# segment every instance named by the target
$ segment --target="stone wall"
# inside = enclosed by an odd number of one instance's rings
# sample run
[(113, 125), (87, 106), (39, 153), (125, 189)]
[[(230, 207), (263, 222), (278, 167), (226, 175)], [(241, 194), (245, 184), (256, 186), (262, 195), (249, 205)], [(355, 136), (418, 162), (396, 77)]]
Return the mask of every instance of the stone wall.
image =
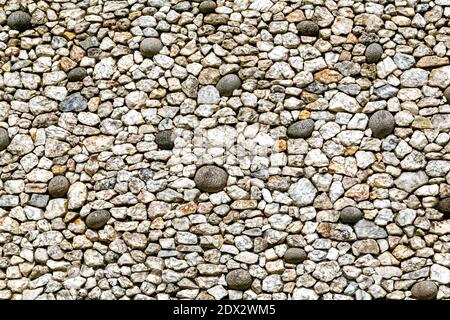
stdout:
[(0, 299), (413, 299), (450, 299), (450, 0), (397, 0), (393, 1), (313, 0), (279, 1), (272, 0), (200, 1), (159, 0), (83, 1), (36, 1), (0, 0)]

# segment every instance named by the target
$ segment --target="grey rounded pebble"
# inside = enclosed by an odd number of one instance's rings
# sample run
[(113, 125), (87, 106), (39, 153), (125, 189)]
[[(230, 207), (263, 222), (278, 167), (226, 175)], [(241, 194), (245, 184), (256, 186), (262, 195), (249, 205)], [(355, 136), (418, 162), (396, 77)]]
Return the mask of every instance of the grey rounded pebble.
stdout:
[(174, 148), (174, 135), (172, 130), (165, 130), (158, 132), (155, 136), (155, 141), (159, 148), (165, 150), (170, 150)]
[(10, 143), (10, 139), (7, 130), (3, 128), (0, 128), (0, 151), (2, 151), (6, 149)]
[(59, 106), (59, 110), (63, 112), (77, 112), (84, 111), (87, 107), (87, 100), (78, 92), (68, 96), (61, 102)]
[(362, 211), (358, 208), (349, 206), (341, 210), (340, 215), (340, 219), (342, 222), (351, 224), (355, 223), (360, 220), (363, 216), (363, 215)]
[(373, 43), (369, 45), (368, 45), (365, 52), (366, 62), (371, 64), (372, 63), (376, 63), (380, 61), (383, 51), (383, 49), (381, 45), (377, 43)]
[(200, 3), (199, 7), (199, 11), (204, 14), (213, 13), (217, 7), (217, 4), (213, 1), (204, 1)]
[(438, 204), (437, 209), (439, 211), (445, 214), (446, 215), (450, 215), (450, 197), (446, 197), (448, 198), (441, 199)]
[(48, 185), (48, 192), (52, 197), (57, 198), (65, 197), (67, 193), (70, 186), (70, 183), (68, 179), (64, 176), (54, 176), (50, 181)]
[(7, 25), (12, 29), (20, 31), (24, 31), (30, 28), (31, 28), (31, 16), (29, 13), (22, 11), (16, 11), (12, 13), (8, 17), (7, 21)]
[(437, 295), (438, 289), (437, 285), (434, 282), (430, 281), (422, 281), (413, 285), (412, 289), (411, 290), (412, 297), (418, 300), (431, 300), (435, 299)]
[(315, 37), (319, 35), (319, 26), (315, 22), (307, 20), (308, 21), (302, 21), (297, 24), (297, 28), (299, 35), (304, 36), (306, 36)]
[(228, 177), (228, 173), (223, 169), (217, 166), (213, 165), (205, 165), (198, 169), (194, 176), (194, 180), (196, 184), (198, 189), (205, 192), (216, 192), (220, 191), (224, 189), (227, 183)]
[(293, 138), (305, 138), (310, 137), (314, 129), (314, 121), (311, 119), (305, 119), (307, 120), (302, 120), (297, 122), (293, 124), (288, 127), (287, 132), (288, 137)]
[(445, 99), (446, 97), (447, 103), (449, 103), (450, 105), (450, 87), (449, 87), (445, 89), (444, 94)]
[(87, 217), (86, 220), (86, 224), (88, 228), (93, 229), (99, 229), (103, 227), (108, 221), (111, 217), (109, 211), (105, 210), (99, 210), (91, 212)]
[(250, 274), (247, 270), (241, 269), (235, 269), (237, 270), (233, 270), (227, 274), (225, 279), (227, 283), (229, 289), (238, 290), (245, 290), (251, 287), (252, 282), (253, 282), (252, 278)]
[(395, 120), (393, 115), (389, 111), (383, 110), (379, 110), (370, 117), (368, 126), (372, 131), (372, 136), (378, 138), (383, 138), (389, 135), (393, 132), (395, 125)]
[(84, 79), (87, 75), (87, 71), (85, 68), (81, 67), (76, 67), (68, 72), (67, 79), (68, 77), (68, 81), (73, 82), (80, 81)]
[(284, 259), (287, 263), (294, 264), (298, 264), (304, 261), (307, 257), (307, 253), (303, 249), (299, 248), (291, 248), (287, 249), (284, 255)]
[(241, 81), (239, 77), (237, 75), (233, 74), (228, 74), (221, 78), (216, 85), (216, 88), (222, 96), (231, 96), (234, 90), (235, 90), (241, 87)]
[(140, 50), (141, 54), (145, 57), (152, 57), (157, 54), (162, 50), (163, 46), (162, 42), (159, 39), (155, 38), (147, 38), (143, 40), (142, 41), (140, 45)]

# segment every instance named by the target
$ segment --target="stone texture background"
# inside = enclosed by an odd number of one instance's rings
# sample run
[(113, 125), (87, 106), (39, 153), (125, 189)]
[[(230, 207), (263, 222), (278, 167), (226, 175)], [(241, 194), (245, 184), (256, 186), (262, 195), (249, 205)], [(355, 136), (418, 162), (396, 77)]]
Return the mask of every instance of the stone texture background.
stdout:
[[(76, 1), (30, 1), (0, 0), (0, 233), (0, 299), (373, 299), (450, 298), (450, 200), (450, 111), (450, 0), (351, 1), (314, 0), (294, 1), (245, 0), (208, 2), (168, 0)], [(195, 173), (204, 164), (214, 164), (226, 170), (226, 187), (216, 192), (201, 191)], [(24, 17), (9, 18), (16, 10), (30, 13)], [(206, 175), (206, 184), (225, 175)], [(379, 109), (390, 114), (371, 118)], [(291, 124), (310, 118), (300, 126)]]

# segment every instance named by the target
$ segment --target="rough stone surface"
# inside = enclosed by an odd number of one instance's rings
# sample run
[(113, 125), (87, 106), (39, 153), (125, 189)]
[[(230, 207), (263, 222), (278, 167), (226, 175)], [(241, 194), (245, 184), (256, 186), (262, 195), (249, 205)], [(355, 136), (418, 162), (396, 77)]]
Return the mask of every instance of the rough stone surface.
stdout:
[(78, 112), (83, 111), (88, 108), (87, 107), (87, 100), (81, 94), (77, 92), (68, 96), (61, 102), (59, 106), (59, 110), (62, 112)]
[(165, 150), (170, 150), (174, 148), (174, 134), (172, 130), (165, 130), (158, 132), (155, 136), (155, 141), (159, 148)]
[(0, 128), (0, 151), (2, 151), (7, 148), (10, 142), (10, 139), (7, 130)]
[(383, 52), (383, 48), (380, 44), (376, 43), (371, 43), (373, 44), (368, 45), (365, 52), (366, 62), (371, 64), (374, 63), (378, 63), (381, 59)]

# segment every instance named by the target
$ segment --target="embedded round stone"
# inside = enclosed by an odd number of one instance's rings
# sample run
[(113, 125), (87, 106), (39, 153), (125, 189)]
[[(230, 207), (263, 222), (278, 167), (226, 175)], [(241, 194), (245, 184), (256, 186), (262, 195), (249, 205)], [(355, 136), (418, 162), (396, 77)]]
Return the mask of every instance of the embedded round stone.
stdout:
[(299, 35), (304, 36), (306, 36), (315, 37), (319, 35), (319, 27), (315, 22), (311, 21), (302, 21), (297, 24), (297, 28)]
[(111, 217), (109, 211), (105, 210), (98, 210), (92, 212), (87, 216), (86, 220), (86, 224), (88, 228), (93, 229), (99, 229), (103, 227)]
[(7, 130), (3, 128), (0, 128), (0, 151), (2, 151), (6, 149), (10, 143), (10, 139)]
[(380, 61), (383, 51), (383, 49), (381, 45), (377, 43), (373, 43), (369, 45), (368, 45), (365, 52), (366, 62), (371, 64), (372, 63), (376, 63)]
[(204, 14), (214, 13), (217, 6), (215, 2), (213, 1), (204, 1), (200, 3), (199, 7), (199, 11)]
[(247, 270), (241, 269), (235, 269), (237, 270), (233, 270), (226, 275), (226, 281), (229, 289), (238, 290), (244, 290), (249, 289), (252, 283), (252, 278), (250, 274)]
[(412, 289), (411, 290), (412, 297), (419, 300), (431, 300), (435, 299), (437, 295), (438, 289), (437, 285), (434, 282), (430, 281), (422, 281), (413, 285)]
[(8, 17), (7, 21), (7, 25), (12, 29), (14, 29), (20, 31), (24, 31), (30, 28), (31, 26), (31, 16), (29, 13), (22, 11), (16, 11), (12, 13)]
[(67, 75), (68, 81), (73, 82), (80, 81), (84, 79), (87, 75), (87, 71), (85, 68), (81, 67), (77, 67), (69, 71)]
[(360, 220), (363, 216), (363, 215), (362, 211), (358, 208), (354, 207), (347, 207), (343, 209), (342, 209), (340, 213), (340, 219), (342, 222), (351, 224), (355, 223)]
[(158, 132), (155, 136), (155, 141), (159, 148), (165, 150), (170, 150), (174, 148), (174, 136), (172, 130), (165, 130)]
[(393, 132), (395, 124), (395, 120), (393, 115), (389, 111), (383, 110), (379, 110), (372, 115), (369, 120), (369, 127), (372, 131), (372, 137), (383, 138), (387, 136)]
[(450, 87), (448, 87), (444, 92), (444, 96), (446, 99), (448, 104), (449, 103), (450, 105)]
[(450, 215), (450, 197), (446, 197), (448, 198), (441, 199), (438, 204), (437, 209), (439, 211), (447, 215)]
[(314, 129), (314, 121), (311, 119), (305, 119), (307, 120), (302, 120), (297, 122), (293, 124), (288, 127), (287, 132), (288, 137), (293, 138), (305, 138), (309, 137), (312, 133)]
[(162, 42), (158, 39), (154, 38), (146, 38), (141, 42), (140, 46), (140, 50), (141, 54), (145, 57), (152, 57), (157, 54), (162, 50), (163, 46)]
[(227, 183), (228, 177), (228, 173), (223, 169), (217, 166), (213, 165), (205, 165), (198, 169), (194, 177), (194, 180), (198, 189), (205, 192), (216, 192), (220, 191), (224, 189)]
[(228, 96), (232, 95), (233, 91), (241, 87), (241, 81), (239, 77), (237, 75), (233, 74), (228, 74), (221, 78), (216, 85), (216, 89), (218, 90), (220, 94), (224, 96)]
[(300, 248), (290, 248), (288, 249), (287, 249), (284, 255), (284, 259), (287, 263), (294, 264), (298, 264), (306, 260), (307, 256), (306, 251)]
[(68, 179), (64, 176), (54, 176), (50, 181), (48, 185), (48, 192), (52, 197), (57, 198), (65, 197), (69, 189), (70, 185), (70, 183)]

